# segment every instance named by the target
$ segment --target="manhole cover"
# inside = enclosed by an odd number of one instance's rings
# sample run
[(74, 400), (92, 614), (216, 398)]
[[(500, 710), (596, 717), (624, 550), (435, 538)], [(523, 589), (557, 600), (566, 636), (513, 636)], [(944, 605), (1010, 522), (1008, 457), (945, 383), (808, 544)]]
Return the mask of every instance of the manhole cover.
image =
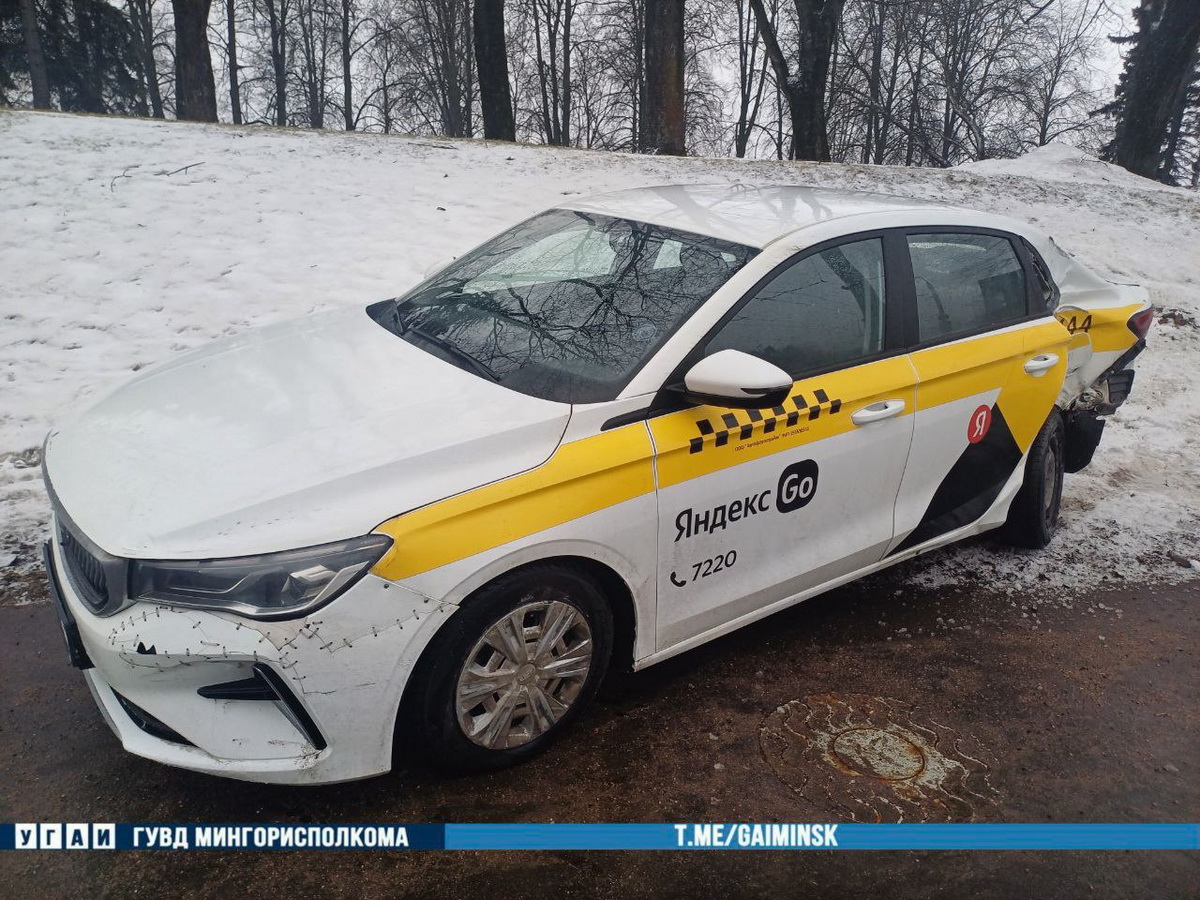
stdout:
[(797, 793), (819, 807), (834, 807), (857, 821), (942, 821), (971, 819), (979, 807), (995, 803), (999, 796), (988, 782), (989, 769), (984, 753), (950, 728), (935, 721), (916, 722), (909, 706), (901, 701), (866, 695), (811, 695), (780, 706), (765, 719), (759, 734), (763, 755), (777, 776)]
[(874, 728), (853, 728), (836, 735), (832, 744), (831, 751), (838, 764), (853, 775), (869, 775), (887, 781), (905, 781), (919, 776), (925, 768), (925, 754), (920, 746), (901, 734)]

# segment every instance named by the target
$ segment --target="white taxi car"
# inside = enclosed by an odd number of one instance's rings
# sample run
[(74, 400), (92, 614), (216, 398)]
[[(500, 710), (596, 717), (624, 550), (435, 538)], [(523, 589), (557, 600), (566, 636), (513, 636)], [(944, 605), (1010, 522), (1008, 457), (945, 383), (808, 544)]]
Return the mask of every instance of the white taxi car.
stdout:
[(539, 214), (461, 257), (400, 298), (248, 332), (150, 368), (48, 437), (44, 460), (56, 523), (45, 561), (70, 651), (108, 722), (130, 752), (188, 769), (265, 782), (328, 783), (385, 773), (402, 745), (445, 765), (476, 769), (512, 763), (541, 750), (579, 714), (610, 665), (641, 669), (847, 581), (989, 528), (1026, 547), (1044, 546), (1056, 526), (1063, 474), (1089, 462), (1106, 417), (1125, 399), (1152, 315), (1145, 290), (1094, 274), (1029, 225), (998, 216), (886, 196), (798, 187), (673, 186), (612, 193)]

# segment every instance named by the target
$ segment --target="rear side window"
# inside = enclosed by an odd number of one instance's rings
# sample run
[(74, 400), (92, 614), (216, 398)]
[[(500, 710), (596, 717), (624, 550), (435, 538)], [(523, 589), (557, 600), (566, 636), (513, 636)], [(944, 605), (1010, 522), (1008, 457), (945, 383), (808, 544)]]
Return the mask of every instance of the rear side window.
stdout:
[(707, 355), (726, 349), (738, 349), (776, 364), (793, 376), (844, 366), (882, 351), (884, 338), (884, 258), (881, 239), (875, 238), (838, 245), (802, 258), (769, 280), (712, 338), (705, 349)]
[(907, 238), (914, 273), (918, 316), (919, 341), (923, 343), (950, 336), (988, 330), (1027, 316), (1027, 298), (1024, 273), (1012, 243), (1005, 238), (992, 235), (948, 233), (909, 234)]

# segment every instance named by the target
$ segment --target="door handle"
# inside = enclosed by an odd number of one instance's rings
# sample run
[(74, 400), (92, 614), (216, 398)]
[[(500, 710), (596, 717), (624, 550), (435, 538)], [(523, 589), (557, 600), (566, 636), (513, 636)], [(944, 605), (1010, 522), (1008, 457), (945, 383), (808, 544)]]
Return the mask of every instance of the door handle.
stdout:
[(1046, 353), (1034, 357), (1025, 362), (1023, 368), (1026, 373), (1037, 377), (1041, 376), (1058, 364), (1059, 360), (1058, 355), (1051, 353)]
[(877, 402), (869, 405), (852, 413), (851, 420), (855, 426), (861, 426), (894, 417), (904, 412), (906, 406), (905, 401), (896, 399)]

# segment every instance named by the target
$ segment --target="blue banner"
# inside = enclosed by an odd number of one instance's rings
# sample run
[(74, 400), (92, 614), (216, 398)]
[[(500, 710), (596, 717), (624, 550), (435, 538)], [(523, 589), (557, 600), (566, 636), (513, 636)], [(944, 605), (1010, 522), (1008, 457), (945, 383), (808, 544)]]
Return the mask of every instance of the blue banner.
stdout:
[(1200, 849), (1200, 824), (883, 824), (697, 823), (693, 824), (459, 824), (446, 826), (445, 847), (451, 849), (839, 849), (847, 850), (964, 849)]
[(43, 823), (0, 823), (0, 850), (291, 850), (295, 849), (350, 850), (706, 850), (710, 849), (865, 850), (1200, 850), (1200, 824), (834, 824), (830, 823), (474, 824), (197, 824)]

